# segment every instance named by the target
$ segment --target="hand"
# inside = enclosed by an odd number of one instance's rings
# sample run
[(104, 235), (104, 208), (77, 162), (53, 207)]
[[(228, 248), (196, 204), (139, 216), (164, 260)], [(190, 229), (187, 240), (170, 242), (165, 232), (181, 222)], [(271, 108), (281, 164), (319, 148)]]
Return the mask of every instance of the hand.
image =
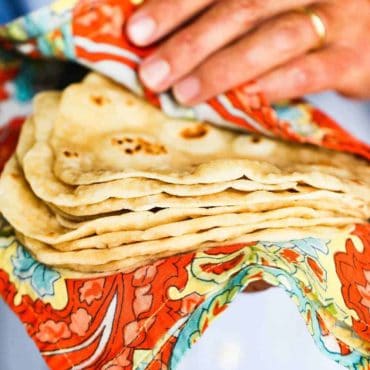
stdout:
[[(324, 1), (304, 0), (149, 0), (129, 19), (127, 31), (131, 41), (140, 46), (147, 46), (164, 39), (157, 50), (141, 64), (139, 72), (143, 83), (157, 93), (172, 88), (177, 101), (187, 105), (197, 104), (232, 88), (250, 82), (244, 88), (245, 93), (254, 93), (262, 91), (271, 102), (329, 89), (334, 89), (345, 95), (361, 98), (370, 97), (370, 0), (328, 0)], [(320, 39), (308, 15), (296, 9), (309, 6), (325, 23), (327, 33), (324, 48), (316, 49)]]

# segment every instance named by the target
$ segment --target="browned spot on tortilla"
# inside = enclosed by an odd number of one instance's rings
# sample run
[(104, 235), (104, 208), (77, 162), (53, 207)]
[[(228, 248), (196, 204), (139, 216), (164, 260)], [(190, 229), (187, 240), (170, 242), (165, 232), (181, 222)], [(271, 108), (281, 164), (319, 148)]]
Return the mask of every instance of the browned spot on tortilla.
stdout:
[(152, 143), (144, 139), (140, 138), (139, 137), (137, 141), (140, 146), (140, 150), (142, 149), (145, 153), (155, 155), (165, 154), (168, 152), (167, 151), (164, 145), (159, 144), (155, 143)]
[(108, 100), (110, 99), (105, 98), (107, 97), (97, 95), (93, 95), (92, 97), (91, 95), (91, 99), (96, 105), (101, 106), (110, 101)]
[(181, 135), (184, 139), (196, 139), (200, 138), (204, 136), (208, 133), (208, 127), (204, 124), (199, 124), (192, 127), (184, 128), (186, 129), (182, 130)]
[(167, 151), (164, 145), (156, 143), (150, 142), (150, 141), (140, 137), (121, 137), (119, 138), (112, 138), (110, 142), (114, 145), (118, 145), (123, 152), (130, 155), (138, 153), (144, 153), (154, 155), (166, 154)]
[(69, 150), (65, 150), (63, 153), (67, 158), (74, 157), (78, 158), (79, 156), (80, 155), (76, 152), (70, 152)]
[(262, 139), (258, 136), (252, 136), (251, 139), (252, 143), (259, 143), (261, 140)]
[(16, 173), (11, 173), (10, 175), (11, 177), (17, 179), (21, 177)]

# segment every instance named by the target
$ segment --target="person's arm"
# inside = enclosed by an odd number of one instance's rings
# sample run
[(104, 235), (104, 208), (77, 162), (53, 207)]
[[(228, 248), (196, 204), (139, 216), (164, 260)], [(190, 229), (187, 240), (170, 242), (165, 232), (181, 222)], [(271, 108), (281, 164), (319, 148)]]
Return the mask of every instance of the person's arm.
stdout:
[[(128, 35), (136, 45), (145, 46), (167, 37), (157, 51), (143, 62), (140, 68), (141, 80), (152, 90), (159, 92), (172, 88), (176, 97), (181, 103), (190, 105), (198, 103), (238, 85), (255, 81), (244, 90), (249, 94), (263, 90), (270, 101), (274, 101), (329, 89), (334, 89), (346, 95), (361, 98), (370, 97), (370, 49), (369, 45), (370, 23), (370, 0), (329, 0), (325, 1), (303, 0), (199, 0), (195, 1), (179, 0), (152, 0), (145, 3), (128, 22)], [(311, 12), (300, 11), (303, 7)], [(325, 44), (318, 46), (322, 40)]]

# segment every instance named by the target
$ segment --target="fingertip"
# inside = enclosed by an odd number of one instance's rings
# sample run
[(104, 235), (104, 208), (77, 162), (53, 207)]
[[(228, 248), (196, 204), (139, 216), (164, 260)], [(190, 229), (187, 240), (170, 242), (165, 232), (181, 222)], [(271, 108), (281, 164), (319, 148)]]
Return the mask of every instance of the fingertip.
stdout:
[(138, 46), (146, 46), (150, 44), (154, 40), (155, 34), (157, 28), (157, 24), (154, 18), (149, 15), (145, 12), (137, 12), (133, 16), (129, 18), (126, 29), (127, 31), (127, 35), (131, 42)]
[(167, 60), (161, 58), (156, 56), (152, 56), (144, 61), (139, 68), (139, 76), (142, 83), (154, 92), (158, 93), (164, 91), (167, 87), (170, 77), (171, 71), (171, 67)]

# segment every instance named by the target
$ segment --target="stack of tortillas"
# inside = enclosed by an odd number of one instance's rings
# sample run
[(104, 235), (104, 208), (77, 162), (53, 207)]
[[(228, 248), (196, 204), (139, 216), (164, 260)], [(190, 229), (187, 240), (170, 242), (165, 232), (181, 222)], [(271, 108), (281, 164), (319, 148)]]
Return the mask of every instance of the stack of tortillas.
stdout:
[(0, 181), (0, 211), (15, 229), (20, 240), (39, 261), (52, 266), (88, 274), (124, 271), (163, 257), (238, 242), (287, 240), (310, 236), (327, 237), (369, 217), (370, 187), (370, 169), (367, 162), (347, 154), (333, 152), (315, 147), (290, 144), (218, 128), (206, 123), (169, 118), (154, 107), (134, 96), (121, 87), (95, 74), (91, 74), (81, 83), (72, 85), (62, 92), (44, 92), (35, 98), (33, 114), (24, 125), (16, 153), (7, 164)]

